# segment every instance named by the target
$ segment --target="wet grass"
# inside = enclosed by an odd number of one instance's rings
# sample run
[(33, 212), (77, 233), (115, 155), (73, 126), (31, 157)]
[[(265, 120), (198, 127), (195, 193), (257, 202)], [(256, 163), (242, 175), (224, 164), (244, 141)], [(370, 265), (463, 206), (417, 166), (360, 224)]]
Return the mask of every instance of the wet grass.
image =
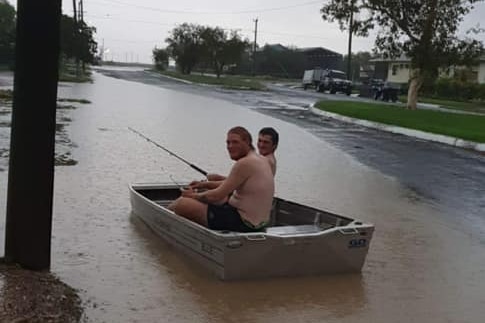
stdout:
[(91, 69), (87, 68), (83, 70), (82, 67), (76, 68), (76, 65), (73, 63), (64, 63), (60, 65), (59, 76), (59, 82), (66, 82), (79, 83), (92, 82), (91, 73)]
[(188, 75), (173, 71), (156, 71), (163, 75), (166, 75), (175, 78), (195, 83), (201, 84), (218, 85), (222, 87), (227, 89), (248, 90), (266, 90), (265, 86), (257, 79), (251, 77), (235, 76), (221, 75), (219, 79), (215, 76), (210, 75), (192, 74)]
[(58, 104), (57, 107), (57, 109), (66, 110), (72, 110), (77, 108), (76, 106), (72, 105), (62, 105)]
[(11, 105), (13, 97), (13, 91), (8, 89), (6, 90), (0, 89), (0, 103), (6, 105)]
[(351, 117), (361, 119), (412, 129), (459, 138), (476, 142), (485, 143), (485, 116), (469, 115), (427, 110), (409, 110), (393, 105), (389, 105), (373, 103), (338, 101), (319, 101), (316, 106), (319, 109)]
[[(471, 101), (467, 102), (459, 101), (454, 101), (445, 99), (431, 98), (419, 98), (419, 103), (425, 103), (434, 104), (446, 109), (458, 110), (462, 111), (480, 113), (485, 113), (485, 102)], [(407, 96), (399, 96), (399, 101), (406, 103), (407, 101)]]
[(13, 91), (8, 89), (6, 90), (0, 89), (0, 99), (8, 100), (12, 100), (13, 95)]
[(92, 82), (92, 79), (90, 75), (82, 75), (78, 76), (74, 74), (63, 74), (59, 76), (59, 82), (64, 82), (79, 83), (83, 83)]
[(56, 155), (55, 158), (55, 166), (73, 166), (77, 164), (78, 162), (75, 160), (71, 158), (69, 153), (64, 153), (66, 154)]
[[(58, 111), (57, 116), (57, 120), (55, 128), (56, 133), (55, 142), (56, 140), (55, 166), (72, 166), (77, 164), (78, 162), (71, 157), (71, 150), (76, 146), (70, 139), (65, 129), (72, 121), (72, 119), (64, 113), (67, 111)], [(8, 158), (9, 154), (9, 149), (5, 148), (0, 148), (0, 162)], [(0, 120), (0, 128), (10, 128), (11, 124), (10, 120)], [(0, 104), (0, 116), (11, 114), (11, 109), (4, 109)], [(58, 105), (57, 109), (75, 109), (78, 107), (71, 105)], [(6, 170), (2, 167), (0, 167), (0, 173)], [(79, 102), (79, 100), (75, 100), (75, 102)]]
[(57, 101), (60, 102), (69, 102), (74, 103), (89, 104), (92, 102), (86, 99), (80, 99), (62, 98), (58, 98)]

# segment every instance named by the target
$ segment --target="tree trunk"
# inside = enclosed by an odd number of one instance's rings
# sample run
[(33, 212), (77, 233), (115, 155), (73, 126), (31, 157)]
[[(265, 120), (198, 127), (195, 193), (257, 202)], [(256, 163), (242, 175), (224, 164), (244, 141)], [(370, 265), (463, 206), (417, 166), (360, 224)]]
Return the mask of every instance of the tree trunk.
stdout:
[(220, 76), (222, 73), (223, 65), (221, 64), (216, 63), (215, 66), (215, 67), (217, 78), (220, 78)]
[(423, 83), (423, 77), (422, 77), (420, 69), (412, 69), (411, 71), (410, 80), (407, 99), (407, 109), (416, 110), (417, 108), (417, 102), (419, 89), (420, 89)]

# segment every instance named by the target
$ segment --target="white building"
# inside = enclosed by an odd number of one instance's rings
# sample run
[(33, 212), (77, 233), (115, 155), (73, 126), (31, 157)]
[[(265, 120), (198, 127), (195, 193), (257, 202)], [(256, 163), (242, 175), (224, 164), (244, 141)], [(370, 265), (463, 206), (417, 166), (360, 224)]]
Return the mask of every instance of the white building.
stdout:
[[(404, 56), (392, 59), (373, 59), (369, 61), (375, 65), (375, 78), (380, 78), (392, 83), (407, 84), (410, 76), (410, 66), (411, 60)], [(485, 84), (485, 55), (480, 58), (479, 62), (476, 66), (472, 66), (470, 71), (468, 73), (468, 80), (471, 82), (476, 82), (481, 84)], [(444, 77), (448, 76), (452, 76), (459, 70), (464, 68), (454, 67), (449, 67), (440, 71), (440, 75)]]

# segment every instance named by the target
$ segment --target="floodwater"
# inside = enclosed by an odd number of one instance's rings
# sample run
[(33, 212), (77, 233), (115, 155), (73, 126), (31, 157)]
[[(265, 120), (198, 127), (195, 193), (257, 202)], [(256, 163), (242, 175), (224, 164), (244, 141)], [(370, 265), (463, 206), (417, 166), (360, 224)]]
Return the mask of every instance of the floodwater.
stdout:
[[(297, 126), (220, 99), (111, 78), (95, 72), (93, 84), (72, 84), (59, 87), (59, 98), (88, 99), (91, 104), (74, 104), (75, 108), (63, 110), (65, 139), (58, 139), (58, 155), (70, 161), (56, 166), (52, 255), (52, 271), (65, 282), (78, 290), (85, 306), (85, 320), (89, 322), (415, 322), (481, 322), (485, 316), (485, 251), (482, 236), (477, 236), (472, 228), (457, 228), (447, 222), (447, 218), (462, 216), (435, 201), (422, 198), (394, 178), (367, 167), (343, 151)], [(235, 282), (221, 282), (162, 241), (130, 213), (128, 183), (186, 181), (201, 177), (194, 170), (128, 130), (132, 127), (207, 171), (226, 173), (232, 165), (225, 150), (225, 132), (234, 125), (246, 126), (254, 135), (262, 126), (274, 126), (280, 133), (276, 186), (277, 196), (374, 223), (376, 229), (362, 274), (290, 278)], [(4, 210), (7, 170), (5, 146), (0, 146), (1, 206)], [(0, 135), (5, 139), (6, 127), (0, 127)], [(0, 230), (4, 229), (3, 215)]]

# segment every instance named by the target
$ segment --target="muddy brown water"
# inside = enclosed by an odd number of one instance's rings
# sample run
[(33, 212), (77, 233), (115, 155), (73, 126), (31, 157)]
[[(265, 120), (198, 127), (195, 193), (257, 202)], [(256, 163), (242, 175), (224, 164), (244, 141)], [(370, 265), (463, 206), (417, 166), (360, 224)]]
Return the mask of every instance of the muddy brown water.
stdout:
[[(482, 322), (485, 312), (485, 250), (480, 242), (484, 238), (448, 223), (443, 215), (450, 211), (438, 204), (417, 197), (393, 178), (367, 167), (335, 147), (296, 126), (225, 101), (111, 78), (95, 73), (93, 84), (64, 85), (59, 88), (59, 97), (90, 100), (92, 104), (78, 105), (76, 109), (65, 109), (65, 129), (68, 144), (58, 139), (58, 149), (74, 163), (56, 167), (52, 253), (52, 272), (79, 292), (85, 308), (84, 319), (89, 322), (414, 322)], [(180, 181), (188, 181), (201, 176), (179, 161), (130, 132), (126, 127), (133, 127), (195, 164), (209, 171), (226, 173), (231, 165), (225, 150), (225, 131), (236, 124), (246, 126), (254, 135), (262, 126), (274, 126), (280, 133), (276, 184), (278, 196), (375, 223), (376, 229), (362, 274), (273, 279), (227, 283), (218, 280), (189, 259), (164, 243), (130, 213), (128, 182), (170, 182), (172, 177)], [(7, 163), (2, 152), (0, 178), (0, 206), (5, 209)], [(2, 213), (0, 227), (3, 251), (4, 211)], [(0, 127), (3, 144), (8, 133), (7, 127)]]

